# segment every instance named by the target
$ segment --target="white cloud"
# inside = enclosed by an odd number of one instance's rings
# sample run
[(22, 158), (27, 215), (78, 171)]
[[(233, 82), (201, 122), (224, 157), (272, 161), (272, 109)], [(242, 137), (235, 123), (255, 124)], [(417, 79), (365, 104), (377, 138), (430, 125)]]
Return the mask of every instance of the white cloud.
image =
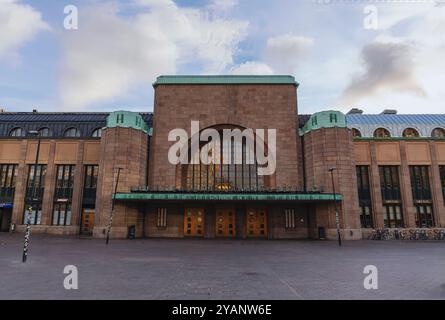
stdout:
[(48, 30), (49, 26), (43, 21), (41, 14), (31, 6), (23, 4), (16, 0), (0, 0), (0, 60), (19, 61), (19, 54), (18, 50), (27, 42), (31, 40), (40, 32), (44, 30)]
[(265, 60), (276, 72), (283, 73), (294, 73), (302, 60), (305, 56), (308, 49), (314, 44), (314, 40), (310, 38), (286, 34), (275, 37), (269, 38), (267, 42), (267, 46), (265, 52)]
[(64, 60), (62, 66), (62, 75), (61, 96), (63, 105), (70, 109), (84, 108), (90, 104), (122, 96), (133, 86), (149, 86), (158, 75), (177, 73), (181, 66), (198, 63), (202, 73), (224, 73), (233, 63), (233, 58), (236, 53), (239, 42), (246, 36), (247, 22), (221, 18), (215, 12), (209, 13), (208, 9), (181, 8), (169, 0), (137, 0), (136, 4), (140, 6), (141, 12), (131, 17), (122, 17), (118, 6), (109, 4), (97, 5), (83, 11), (82, 21), (78, 31), (64, 33)]
[(270, 75), (274, 74), (274, 70), (271, 67), (264, 63), (252, 61), (247, 61), (249, 62), (244, 63), (233, 68), (232, 69), (230, 73), (234, 75)]

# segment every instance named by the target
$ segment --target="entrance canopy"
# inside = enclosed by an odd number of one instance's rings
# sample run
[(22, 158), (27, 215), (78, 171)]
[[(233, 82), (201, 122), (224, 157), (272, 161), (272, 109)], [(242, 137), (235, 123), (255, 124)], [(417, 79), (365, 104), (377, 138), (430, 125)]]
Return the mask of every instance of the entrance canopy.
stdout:
[(131, 193), (118, 193), (114, 195), (114, 199), (121, 201), (210, 201), (214, 202), (223, 201), (243, 201), (292, 202), (296, 201), (301, 202), (340, 201), (342, 200), (342, 196), (338, 194), (337, 195), (326, 193), (303, 193), (281, 192), (255, 193), (211, 193), (175, 192), (133, 192)]

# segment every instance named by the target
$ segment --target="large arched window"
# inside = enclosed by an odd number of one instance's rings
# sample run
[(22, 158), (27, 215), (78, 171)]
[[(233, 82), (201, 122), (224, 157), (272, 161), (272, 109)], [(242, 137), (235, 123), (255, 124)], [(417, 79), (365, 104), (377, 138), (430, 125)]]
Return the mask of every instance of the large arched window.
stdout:
[(42, 137), (51, 137), (52, 135), (52, 133), (50, 129), (46, 127), (44, 128), (42, 128), (38, 130), (39, 136)]
[(358, 129), (354, 128), (352, 130), (352, 134), (354, 138), (358, 138), (362, 137), (362, 134), (361, 133)]
[(391, 137), (391, 136), (390, 132), (386, 129), (384, 128), (379, 128), (375, 130), (374, 135), (375, 138), (387, 138)]
[(432, 132), (432, 137), (437, 138), (445, 138), (445, 130), (441, 128), (435, 128)]
[(102, 134), (102, 129), (100, 128), (96, 129), (95, 129), (92, 134), (92, 137), (95, 138), (101, 138)]
[(64, 137), (68, 137), (72, 138), (79, 137), (81, 136), (80, 131), (76, 128), (70, 128), (66, 130), (64, 134)]
[[(265, 185), (264, 176), (258, 174), (259, 164), (258, 166), (254, 152), (244, 138), (242, 144), (231, 141), (234, 143), (222, 143), (218, 145), (219, 149), (216, 156), (221, 157), (220, 164), (212, 164), (208, 165), (200, 164), (190, 164), (184, 166), (185, 170), (183, 174), (183, 184), (186, 190), (193, 191), (254, 191), (263, 190)], [(209, 143), (200, 145), (201, 152), (205, 148), (209, 148)], [(241, 160), (241, 164), (237, 164), (235, 157), (236, 153)], [(231, 164), (225, 164), (229, 158)], [(216, 155), (209, 154), (210, 159)], [(220, 132), (221, 141), (223, 141), (222, 137), (222, 132)]]
[(19, 127), (17, 128), (15, 128), (11, 130), (9, 136), (12, 137), (24, 137), (26, 133), (24, 129)]
[(403, 131), (403, 137), (410, 138), (415, 138), (420, 136), (418, 131), (416, 129), (410, 128), (408, 128)]

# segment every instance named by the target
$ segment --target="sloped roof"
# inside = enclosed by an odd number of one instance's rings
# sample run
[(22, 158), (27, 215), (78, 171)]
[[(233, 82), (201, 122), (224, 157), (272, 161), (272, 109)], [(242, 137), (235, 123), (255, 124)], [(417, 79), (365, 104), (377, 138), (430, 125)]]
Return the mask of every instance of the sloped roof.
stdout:
[(388, 130), (392, 137), (402, 137), (405, 129), (410, 128), (416, 129), (419, 133), (421, 137), (431, 137), (432, 131), (437, 128), (445, 128), (445, 114), (346, 114), (347, 124), (348, 128), (354, 128), (360, 131), (363, 137), (373, 137), (374, 131), (379, 128), (384, 128)]

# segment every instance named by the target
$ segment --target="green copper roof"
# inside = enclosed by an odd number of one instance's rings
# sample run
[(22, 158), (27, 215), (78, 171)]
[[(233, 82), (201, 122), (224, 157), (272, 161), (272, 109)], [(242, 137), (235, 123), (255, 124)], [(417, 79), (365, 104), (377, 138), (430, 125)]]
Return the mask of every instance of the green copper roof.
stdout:
[(297, 193), (293, 194), (289, 193), (276, 194), (272, 193), (268, 194), (252, 194), (212, 193), (118, 193), (113, 197), (117, 200), (140, 200), (163, 201), (331, 201), (335, 200), (339, 201), (343, 200), (341, 195), (325, 194), (301, 194)]
[(298, 84), (293, 76), (282, 75), (270, 76), (236, 76), (228, 75), (224, 76), (159, 76), (154, 84), (154, 88), (159, 85), (175, 85), (179, 84), (188, 85), (197, 85), (226, 84), (226, 85), (233, 84), (270, 84), (285, 85), (285, 84), (297, 86), (298, 88)]
[(347, 128), (346, 117), (342, 112), (336, 111), (322, 111), (324, 112), (319, 112), (312, 115), (309, 120), (301, 130), (300, 128), (300, 134), (301, 136), (311, 131), (317, 130), (323, 128)]
[(126, 111), (117, 111), (110, 114), (107, 118), (107, 128), (114, 128), (118, 127), (127, 128), (131, 128), (142, 131), (147, 134), (150, 134), (151, 131), (149, 127), (143, 119), (141, 115), (138, 113)]

